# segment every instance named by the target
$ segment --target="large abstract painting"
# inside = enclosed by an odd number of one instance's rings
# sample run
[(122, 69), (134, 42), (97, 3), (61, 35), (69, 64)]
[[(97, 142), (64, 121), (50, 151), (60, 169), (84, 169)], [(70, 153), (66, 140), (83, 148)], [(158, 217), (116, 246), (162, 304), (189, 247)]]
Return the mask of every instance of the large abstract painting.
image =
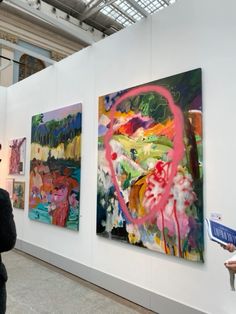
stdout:
[(30, 175), (29, 208), (29, 218), (35, 220), (46, 223), (68, 228), (74, 230), (78, 230), (79, 226), (80, 190), (80, 172), (81, 152), (80, 148), (81, 136), (81, 104), (77, 104), (49, 112), (39, 114), (32, 117), (31, 148)]
[(203, 186), (202, 155), (202, 110), (201, 69), (197, 69), (103, 96), (99, 98), (98, 178), (97, 209), (97, 234), (110, 239), (115, 239), (152, 250), (194, 261), (203, 261)]
[(9, 174), (12, 175), (23, 175), (25, 171), (25, 155), (26, 143), (26, 139), (24, 136), (23, 138), (15, 139), (11, 140), (9, 143), (9, 152), (10, 150), (9, 157)]

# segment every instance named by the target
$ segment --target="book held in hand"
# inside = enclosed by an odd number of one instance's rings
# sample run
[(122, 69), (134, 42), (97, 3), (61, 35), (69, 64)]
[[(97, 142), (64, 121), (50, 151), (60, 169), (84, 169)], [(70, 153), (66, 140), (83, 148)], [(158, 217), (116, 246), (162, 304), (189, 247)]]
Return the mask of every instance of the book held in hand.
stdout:
[(206, 218), (205, 220), (209, 237), (211, 240), (219, 243), (225, 245), (229, 243), (231, 243), (235, 245), (236, 247), (236, 230), (230, 228), (217, 222)]

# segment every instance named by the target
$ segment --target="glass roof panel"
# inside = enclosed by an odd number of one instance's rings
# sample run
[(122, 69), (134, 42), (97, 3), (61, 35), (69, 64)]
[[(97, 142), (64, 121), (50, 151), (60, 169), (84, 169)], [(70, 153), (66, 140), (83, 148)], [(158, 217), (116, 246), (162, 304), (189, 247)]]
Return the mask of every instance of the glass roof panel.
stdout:
[(114, 19), (124, 27), (128, 26), (143, 18), (142, 11), (146, 12), (146, 15), (152, 14), (168, 6), (168, 4), (172, 4), (177, 1), (175, 0), (120, 0), (116, 0), (107, 5), (106, 4), (107, 1), (102, 1), (99, 6), (103, 7), (99, 10), (104, 14)]
[(118, 22), (125, 27), (130, 25), (135, 22), (139, 20), (143, 17), (134, 7), (126, 1), (124, 0), (118, 0), (116, 1), (115, 1), (111, 4), (104, 7), (104, 1), (99, 5), (103, 7), (100, 11), (104, 14), (114, 19)]

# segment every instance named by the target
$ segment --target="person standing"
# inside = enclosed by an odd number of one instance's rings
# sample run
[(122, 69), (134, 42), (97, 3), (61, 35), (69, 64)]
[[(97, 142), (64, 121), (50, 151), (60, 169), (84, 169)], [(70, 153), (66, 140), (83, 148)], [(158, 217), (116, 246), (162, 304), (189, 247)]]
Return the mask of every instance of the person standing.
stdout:
[(14, 246), (16, 241), (16, 229), (12, 211), (12, 207), (10, 199), (8, 192), (0, 188), (0, 314), (6, 314), (6, 299), (7, 297), (6, 290), (7, 272), (5, 266), (2, 261), (1, 253), (11, 250)]

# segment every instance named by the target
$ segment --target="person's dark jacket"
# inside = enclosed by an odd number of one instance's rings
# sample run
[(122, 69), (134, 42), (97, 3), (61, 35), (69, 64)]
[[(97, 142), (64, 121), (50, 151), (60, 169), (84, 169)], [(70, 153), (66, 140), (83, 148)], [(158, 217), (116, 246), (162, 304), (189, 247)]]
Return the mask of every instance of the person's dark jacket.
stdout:
[[(8, 192), (2, 189), (0, 189), (0, 253), (11, 250), (14, 246), (16, 241), (16, 229), (13, 217), (11, 201)], [(1, 257), (1, 253), (0, 256), (0, 282), (5, 282), (7, 279), (7, 273), (4, 265), (2, 262)]]

